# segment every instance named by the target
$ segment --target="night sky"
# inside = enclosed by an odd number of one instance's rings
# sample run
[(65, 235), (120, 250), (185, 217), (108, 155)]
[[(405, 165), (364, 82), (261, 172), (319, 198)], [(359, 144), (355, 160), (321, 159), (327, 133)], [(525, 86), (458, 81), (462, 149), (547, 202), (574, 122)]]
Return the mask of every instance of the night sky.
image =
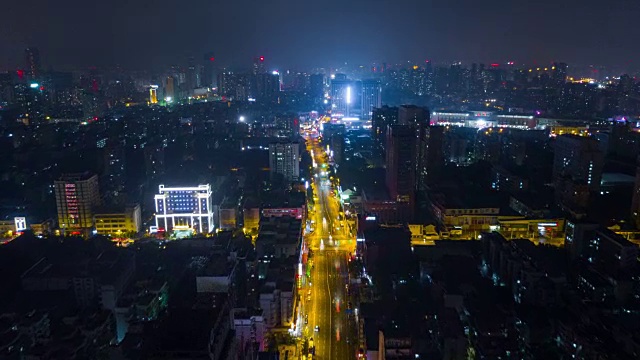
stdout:
[(205, 52), (213, 51), (219, 65), (248, 65), (252, 56), (265, 55), (272, 66), (307, 69), (312, 66), (335, 66), (346, 61), (356, 63), (415, 61), (430, 59), (436, 62), (500, 62), (512, 60), (522, 63), (547, 63), (554, 60), (583, 65), (594, 64), (636, 69), (640, 58), (640, 27), (637, 23), (640, 13), (640, 1), (628, 0), (372, 0), (326, 0), (322, 1), (290, 0), (182, 0), (59, 0), (4, 0), (0, 8), (3, 15), (0, 24), (0, 70), (22, 66), (25, 46), (39, 47), (44, 66), (65, 70), (85, 67), (119, 64), (128, 68), (138, 69), (185, 63), (190, 55), (200, 60)]

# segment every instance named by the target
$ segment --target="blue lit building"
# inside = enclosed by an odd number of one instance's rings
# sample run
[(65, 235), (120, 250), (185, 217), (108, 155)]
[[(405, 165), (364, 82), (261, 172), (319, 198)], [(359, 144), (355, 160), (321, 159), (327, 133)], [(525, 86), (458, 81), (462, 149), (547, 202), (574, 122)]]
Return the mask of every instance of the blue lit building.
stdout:
[(212, 199), (212, 193), (210, 184), (193, 187), (166, 187), (163, 185), (159, 185), (159, 194), (155, 195), (156, 225), (158, 231), (162, 231), (171, 232), (177, 230), (191, 230), (198, 233), (208, 233), (214, 231)]

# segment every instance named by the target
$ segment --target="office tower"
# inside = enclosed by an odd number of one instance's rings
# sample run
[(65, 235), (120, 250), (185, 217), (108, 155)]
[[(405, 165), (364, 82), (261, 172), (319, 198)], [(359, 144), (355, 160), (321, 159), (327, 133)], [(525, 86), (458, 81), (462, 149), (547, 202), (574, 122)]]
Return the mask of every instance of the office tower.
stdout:
[(255, 75), (262, 74), (266, 72), (265, 62), (265, 58), (264, 56), (254, 57), (253, 62), (252, 71), (253, 75)]
[(322, 99), (324, 96), (324, 75), (322, 74), (314, 74), (310, 76), (310, 87), (309, 92), (311, 97), (315, 99)]
[(412, 126), (402, 125), (392, 125), (388, 127), (386, 135), (386, 184), (391, 198), (398, 203), (399, 209), (402, 213), (401, 218), (405, 221), (411, 221), (413, 218), (413, 212), (415, 204), (415, 173), (416, 169), (415, 160), (415, 131)]
[(152, 104), (157, 104), (158, 100), (157, 96), (157, 92), (158, 86), (156, 85), (150, 85), (149, 90), (149, 103)]
[(33, 47), (28, 47), (30, 48), (25, 49), (25, 61), (27, 73), (32, 80), (39, 79), (41, 72), (41, 66), (39, 50)]
[(172, 76), (168, 76), (165, 81), (165, 86), (164, 90), (165, 96), (164, 100), (168, 103), (172, 102), (176, 100), (176, 81), (174, 77)]
[(379, 148), (384, 149), (386, 144), (386, 131), (389, 125), (394, 125), (398, 124), (398, 115), (399, 111), (397, 107), (390, 107), (386, 105), (372, 110), (372, 139), (374, 144)]
[(155, 195), (154, 200), (155, 200), (156, 224), (158, 231), (172, 232), (177, 230), (181, 230), (202, 233), (208, 233), (214, 230), (212, 199), (212, 192), (209, 184), (204, 185), (176, 187), (166, 187), (163, 185), (159, 185), (159, 193)]
[(382, 105), (381, 96), (382, 89), (379, 80), (371, 79), (373, 80), (365, 80), (361, 82), (362, 93), (361, 98), (361, 108), (362, 110), (361, 119), (366, 120), (371, 119), (373, 109), (378, 108)]
[(98, 181), (98, 176), (87, 173), (81, 174), (66, 174), (54, 182), (54, 189), (55, 193), (59, 227), (66, 233), (77, 234), (87, 233), (93, 226), (93, 216), (95, 207), (100, 204)]
[(201, 87), (214, 87), (214, 83), (215, 79), (214, 78), (215, 74), (214, 70), (215, 60), (214, 54), (211, 52), (204, 54), (203, 60), (203, 64), (201, 80)]
[[(351, 101), (351, 89), (348, 90), (353, 82), (346, 80), (338, 80), (337, 78), (331, 80), (330, 87), (330, 94), (332, 110), (333, 113), (346, 113), (347, 103)], [(348, 95), (349, 97), (348, 101), (347, 99)]]
[(330, 92), (332, 108), (332, 113), (338, 115), (342, 115), (346, 117), (360, 116), (361, 107), (362, 87), (361, 82), (344, 79), (339, 79), (336, 75), (336, 79), (331, 80)]
[(289, 181), (297, 181), (299, 177), (299, 144), (294, 142), (277, 142), (269, 144), (269, 155), (270, 173), (272, 177), (275, 174), (279, 174)]

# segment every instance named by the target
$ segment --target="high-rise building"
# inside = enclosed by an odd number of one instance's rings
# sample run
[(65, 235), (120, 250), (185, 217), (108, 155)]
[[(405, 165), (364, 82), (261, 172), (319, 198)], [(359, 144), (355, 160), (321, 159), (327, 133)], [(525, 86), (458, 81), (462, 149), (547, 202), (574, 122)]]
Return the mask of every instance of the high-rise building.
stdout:
[(156, 224), (158, 231), (162, 230), (169, 232), (180, 230), (190, 231), (200, 233), (208, 233), (214, 230), (211, 186), (208, 184), (203, 185), (180, 187), (166, 187), (163, 185), (159, 185), (159, 193), (155, 195), (154, 200), (155, 200)]
[(255, 57), (253, 60), (253, 64), (252, 71), (253, 75), (262, 74), (266, 72), (265, 61), (265, 57), (263, 56), (258, 56), (260, 57)]
[(54, 182), (54, 186), (56, 201), (59, 227), (66, 233), (74, 233), (81, 234), (86, 233), (94, 226), (93, 221), (94, 210), (96, 206), (100, 205), (100, 199), (97, 175), (86, 173), (80, 174), (66, 174)]
[(344, 144), (345, 140), (346, 128), (344, 124), (334, 124), (328, 123), (323, 125), (323, 137), (328, 144), (330, 148), (333, 161), (337, 164), (341, 164), (344, 158)]
[(344, 79), (339, 79), (336, 75), (336, 79), (331, 80), (330, 93), (331, 99), (332, 113), (337, 114), (341, 114), (347, 117), (358, 116), (360, 115), (361, 107), (361, 99), (362, 91), (360, 82)]
[(278, 142), (269, 144), (269, 157), (270, 171), (271, 175), (278, 174), (282, 175), (287, 181), (297, 181), (299, 178), (299, 158), (300, 160), (299, 151), (299, 144), (295, 142)]
[(322, 74), (312, 74), (314, 75), (310, 75), (310, 90), (309, 88), (310, 96), (316, 99), (321, 99), (324, 95), (324, 75)]
[(194, 89), (199, 87), (199, 78), (197, 71), (195, 60), (193, 57), (190, 57), (187, 69), (186, 78), (186, 85), (188, 92), (188, 96), (192, 95)]
[(0, 104), (5, 104), (14, 102), (13, 82), (10, 73), (0, 73)]
[(636, 228), (640, 228), (640, 156), (637, 160), (635, 179), (632, 198), (631, 215), (631, 219)]
[(565, 209), (582, 213), (588, 205), (590, 193), (599, 191), (604, 161), (604, 154), (600, 148), (598, 139), (571, 135), (562, 135), (557, 138), (554, 147), (553, 178), (556, 200)]
[(551, 69), (551, 77), (552, 81), (556, 84), (553, 84), (557, 86), (563, 85), (566, 82), (568, 66), (566, 63), (553, 63)]
[(261, 73), (256, 75), (255, 74), (256, 82), (256, 91), (254, 96), (257, 101), (266, 102), (270, 102), (277, 101), (278, 95), (280, 91), (280, 79), (277, 73), (272, 74), (266, 73)]
[(218, 93), (223, 96), (227, 96), (239, 101), (245, 101), (249, 98), (250, 88), (249, 74), (240, 74), (229, 71), (226, 71), (219, 74), (217, 78), (218, 88)]
[(118, 141), (109, 137), (101, 149), (104, 157), (104, 169), (103, 174), (100, 179), (100, 183), (103, 184), (102, 189), (102, 197), (105, 203), (112, 205), (116, 204), (123, 205), (126, 203), (126, 194), (125, 190), (127, 174), (125, 144), (124, 140)]
[(414, 163), (416, 167), (416, 180), (415, 182), (416, 190), (425, 189), (429, 180), (429, 172), (431, 172), (431, 180), (435, 180), (436, 173), (440, 171), (438, 164), (442, 163), (442, 143), (443, 139), (442, 132), (442, 128), (434, 127), (430, 128), (430, 112), (428, 108), (411, 105), (401, 105), (398, 110), (398, 123), (404, 125), (412, 127), (415, 132), (415, 144), (416, 146)]
[(172, 76), (168, 76), (165, 81), (165, 86), (164, 90), (165, 96), (164, 100), (168, 103), (172, 102), (176, 100), (176, 81), (174, 77)]
[(389, 125), (394, 125), (398, 124), (398, 113), (399, 111), (397, 107), (390, 107), (386, 105), (379, 108), (375, 108), (372, 112), (372, 138), (374, 143), (378, 147), (384, 149), (386, 142), (386, 131)]
[(398, 110), (398, 123), (404, 125), (415, 125), (424, 126), (429, 125), (430, 117), (430, 113), (428, 108), (424, 107), (420, 107), (413, 105), (401, 105)]
[(415, 202), (415, 184), (416, 178), (415, 173), (416, 169), (415, 160), (415, 131), (412, 126), (404, 125), (393, 125), (388, 127), (386, 135), (386, 184), (391, 198), (398, 203), (399, 207), (403, 213), (402, 218), (407, 221), (412, 221)]
[(30, 47), (25, 49), (25, 62), (28, 76), (32, 79), (39, 79), (41, 72), (41, 64), (39, 50), (34, 47)]
[(275, 117), (274, 122), (276, 133), (271, 136), (274, 136), (292, 138), (294, 138), (298, 136), (300, 132), (300, 122), (297, 116), (293, 114), (280, 114)]
[(416, 187), (419, 190), (426, 190), (428, 186), (435, 184), (439, 181), (444, 163), (443, 145), (444, 141), (444, 127), (440, 126), (426, 126), (421, 129), (417, 136), (419, 155), (417, 170)]
[(573, 182), (587, 185), (590, 191), (599, 191), (604, 161), (604, 154), (600, 148), (598, 140), (594, 138), (571, 135), (562, 135), (557, 138), (554, 147), (554, 152), (553, 175), (554, 181), (564, 177), (568, 178)]
[(361, 96), (361, 118), (365, 120), (371, 119), (372, 113), (374, 108), (379, 108), (382, 104), (381, 96), (382, 92), (380, 81), (375, 79), (365, 80), (361, 82), (362, 95)]
[(106, 106), (102, 93), (96, 92), (84, 91), (82, 94), (82, 104), (83, 116), (85, 121), (95, 121), (104, 115), (104, 111)]
[(51, 102), (56, 105), (71, 105), (75, 99), (75, 90), (73, 80), (73, 74), (70, 72), (65, 72), (51, 71), (46, 74), (46, 79), (43, 81), (45, 89), (50, 95)]
[(158, 86), (156, 85), (151, 85), (149, 88), (149, 103), (152, 104), (156, 104), (158, 103), (157, 92)]
[(201, 81), (201, 87), (214, 87), (214, 83), (215, 79), (214, 80), (215, 73), (214, 69), (215, 59), (214, 55), (212, 52), (204, 54)]

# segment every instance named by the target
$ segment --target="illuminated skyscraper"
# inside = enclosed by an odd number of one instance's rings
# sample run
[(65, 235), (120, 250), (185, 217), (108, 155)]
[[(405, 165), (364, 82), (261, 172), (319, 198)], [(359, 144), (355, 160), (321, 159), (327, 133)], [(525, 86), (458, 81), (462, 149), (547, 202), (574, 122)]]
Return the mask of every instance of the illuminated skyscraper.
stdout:
[(98, 181), (97, 175), (93, 175), (86, 173), (81, 174), (70, 174), (64, 175), (58, 180), (54, 181), (54, 186), (56, 201), (59, 227), (66, 233), (75, 233), (79, 234), (86, 233), (93, 227), (93, 212), (96, 206), (100, 204)]
[(378, 108), (382, 105), (381, 96), (382, 91), (380, 82), (377, 80), (371, 79), (373, 80), (366, 80), (362, 81), (361, 86), (362, 90), (361, 103), (362, 114), (361, 112), (361, 119), (367, 120), (371, 119), (372, 113), (374, 108)]
[(330, 94), (333, 114), (341, 114), (345, 116), (356, 116), (360, 115), (361, 106), (362, 88), (361, 82), (344, 79), (338, 79), (337, 75), (335, 79), (331, 80)]
[(165, 95), (165, 101), (168, 103), (172, 102), (176, 100), (176, 82), (174, 77), (169, 75), (166, 79), (165, 87), (164, 91)]
[(41, 66), (39, 50), (34, 47), (30, 47), (25, 50), (25, 60), (27, 71), (28, 76), (32, 79), (38, 79), (40, 75), (41, 71)]
[(149, 89), (150, 96), (149, 99), (149, 103), (152, 104), (157, 104), (158, 100), (157, 99), (157, 92), (158, 86), (156, 85), (151, 85)]
[(166, 187), (163, 185), (159, 185), (159, 193), (155, 196), (156, 228), (169, 232), (177, 230), (190, 230), (200, 233), (208, 233), (214, 230), (212, 203), (212, 192), (209, 184), (190, 187)]

